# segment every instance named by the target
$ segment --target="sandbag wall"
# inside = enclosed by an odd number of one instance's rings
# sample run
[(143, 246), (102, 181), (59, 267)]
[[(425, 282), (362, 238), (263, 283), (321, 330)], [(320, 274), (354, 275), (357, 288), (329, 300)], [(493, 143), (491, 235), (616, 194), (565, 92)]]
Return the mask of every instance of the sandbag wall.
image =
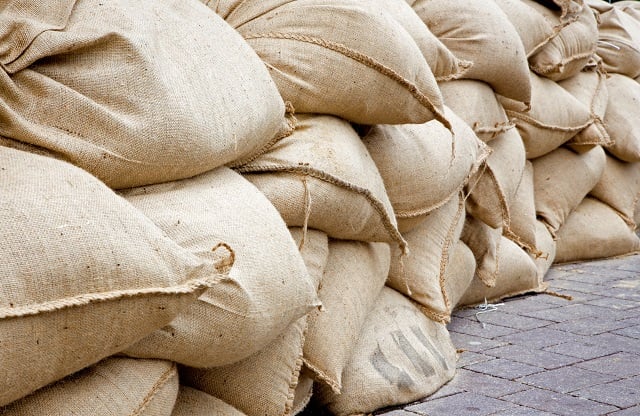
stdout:
[(454, 308), (545, 289), (544, 275), (552, 263), (630, 254), (640, 249), (636, 229), (640, 188), (640, 83), (640, 9), (636, 2), (499, 0), (407, 0), (127, 1), (67, 0), (48, 4), (14, 0), (0, 7), (0, 182), (3, 244), (0, 289), (0, 414), (183, 415), (293, 415), (301, 412), (312, 398), (336, 415), (358, 414), (427, 397), (454, 376), (456, 353), (445, 327)]

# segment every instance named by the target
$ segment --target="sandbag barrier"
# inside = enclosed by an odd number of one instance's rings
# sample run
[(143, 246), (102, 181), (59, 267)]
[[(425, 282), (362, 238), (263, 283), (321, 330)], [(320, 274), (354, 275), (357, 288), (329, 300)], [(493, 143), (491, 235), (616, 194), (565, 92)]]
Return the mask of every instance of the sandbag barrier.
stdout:
[(287, 416), (302, 413), (311, 401), (337, 415), (361, 414), (418, 400), (433, 393), (454, 376), (457, 356), (446, 326), (454, 309), (546, 289), (544, 276), (552, 264), (626, 255), (640, 251), (637, 227), (640, 220), (640, 7), (634, 2), (609, 3), (601, 0), (406, 0), (221, 0), (57, 1), (10, 0), (0, 7), (0, 209), (3, 243), (0, 250), (0, 414), (173, 415)]

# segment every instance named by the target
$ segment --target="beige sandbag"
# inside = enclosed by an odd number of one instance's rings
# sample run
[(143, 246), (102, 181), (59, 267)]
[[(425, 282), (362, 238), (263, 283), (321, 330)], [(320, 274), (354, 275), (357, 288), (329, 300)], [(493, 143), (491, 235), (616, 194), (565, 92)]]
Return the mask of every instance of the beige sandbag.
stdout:
[(640, 198), (640, 162), (628, 163), (622, 162), (612, 156), (606, 156), (606, 165), (599, 181), (591, 191), (590, 195), (612, 207), (633, 230), (636, 228), (637, 224), (633, 217)]
[(445, 113), (453, 126), (453, 132), (446, 129), (438, 122), (432, 121), (424, 124), (382, 125), (373, 126), (362, 139), (381, 175), (398, 223), (404, 219), (422, 216), (446, 203), (460, 191), (487, 156), (488, 151), (464, 121), (446, 107)]
[(244, 416), (244, 414), (221, 400), (199, 390), (187, 386), (181, 385), (179, 391), (175, 405), (170, 416)]
[(175, 0), (139, 1), (62, 0), (49, 7), (24, 0), (11, 0), (3, 5), (0, 21), (0, 89), (4, 91), (0, 109), (0, 135), (44, 149), (87, 170), (113, 188), (123, 188), (186, 178), (263, 151), (270, 141), (279, 136), (284, 120), (285, 107), (276, 87), (261, 61), (243, 39), (219, 17), (199, 3)]
[[(531, 70), (542, 76), (557, 81), (572, 77), (584, 68), (596, 52), (598, 39), (598, 23), (593, 10), (589, 7), (583, 5), (581, 0), (579, 5), (566, 13), (555, 10), (533, 0), (525, 0), (525, 2), (543, 16), (554, 29), (560, 27), (557, 35), (552, 37), (540, 48), (529, 56), (529, 65)], [(564, 22), (570, 23), (563, 26)]]
[(318, 294), (323, 304), (322, 310), (311, 312), (308, 317), (308, 329), (303, 349), (305, 365), (312, 370), (316, 379), (328, 385), (338, 394), (342, 387), (341, 381), (342, 373), (351, 355), (365, 320), (385, 283), (388, 274), (391, 258), (389, 245), (385, 243), (368, 243), (340, 240), (331, 240), (329, 244), (329, 256)]
[(127, 358), (108, 358), (96, 364), (71, 375), (7, 406), (0, 408), (0, 414), (8, 416), (49, 415), (80, 415), (113, 416), (148, 415), (153, 416), (170, 416), (178, 395), (178, 373), (175, 363), (159, 360), (139, 360)]
[(407, 298), (390, 288), (385, 287), (368, 317), (353, 355), (343, 374), (343, 392), (338, 396), (327, 387), (319, 388), (318, 397), (337, 416), (369, 413), (384, 407), (408, 403), (425, 397), (433, 393), (453, 377), (455, 371), (456, 353), (445, 325), (431, 321)]
[(497, 93), (523, 103), (528, 103), (531, 97), (529, 71), (524, 47), (515, 29), (504, 13), (495, 3), (482, 0), (418, 0), (412, 3), (413, 9), (435, 35), (459, 58), (473, 62), (473, 66), (464, 74), (464, 78), (480, 80), (490, 84)]
[(412, 249), (408, 256), (404, 257), (400, 250), (396, 249), (392, 251), (392, 261), (388, 276), (387, 285), (408, 296), (420, 304), (421, 310), (432, 320), (445, 323), (449, 321), (452, 306), (446, 291), (446, 272), (451, 260), (462, 230), (465, 216), (464, 201), (460, 196), (456, 196), (446, 204), (428, 214), (424, 220), (415, 228), (403, 235)]
[(606, 82), (609, 93), (609, 99), (607, 109), (604, 120), (606, 128), (614, 143), (613, 145), (606, 146), (606, 150), (619, 159), (628, 162), (640, 162), (640, 117), (638, 117), (637, 111), (640, 101), (640, 84), (631, 78), (618, 74), (611, 74)]
[(587, 107), (570, 93), (551, 80), (531, 73), (532, 92), (531, 109), (525, 112), (518, 109), (512, 101), (499, 97), (510, 119), (514, 121), (525, 145), (527, 159), (534, 159), (552, 151), (573, 137), (582, 130), (593, 123), (594, 119)]
[(445, 287), (452, 309), (455, 308), (462, 297), (467, 290), (472, 281), (475, 274), (476, 267), (476, 263), (474, 255), (470, 248), (463, 242), (460, 239), (456, 244), (450, 264), (446, 272)]
[(536, 221), (536, 239), (537, 243), (536, 248), (536, 253), (530, 254), (537, 268), (539, 281), (542, 282), (547, 272), (555, 261), (557, 244), (555, 240), (544, 223), (540, 221)]
[(473, 254), (476, 263), (475, 276), (479, 280), (485, 285), (489, 287), (495, 286), (499, 267), (499, 251), (502, 240), (503, 228), (493, 228), (482, 221), (467, 214), (460, 238), (469, 248)]
[[(0, 146), (0, 223), (2, 270), (0, 303), (0, 368), (7, 370), (0, 373), (0, 406), (18, 399), (41, 387), (97, 362), (123, 349), (169, 322), (199, 296), (205, 288), (227, 280), (226, 271), (218, 264), (198, 258), (172, 241), (146, 217), (87, 172), (64, 162)], [(224, 261), (230, 261), (229, 254), (225, 251)]]
[(562, 28), (571, 23), (571, 19), (558, 22), (553, 22), (545, 18), (545, 16), (536, 10), (536, 6), (532, 7), (530, 1), (516, 0), (493, 0), (501, 8), (515, 28), (522, 41), (527, 57), (536, 52), (550, 41), (553, 37), (557, 36)]
[(124, 191), (122, 195), (145, 214), (174, 241), (198, 256), (207, 259), (214, 257), (211, 248), (223, 240), (234, 249), (236, 260), (226, 281), (207, 291), (194, 303), (169, 324), (124, 351), (127, 355), (145, 358), (162, 358), (195, 367), (210, 367), (230, 364), (254, 354), (272, 341), (291, 324), (319, 304), (315, 287), (289, 231), (277, 212), (260, 192), (240, 175), (228, 168), (223, 167), (194, 178)]
[(249, 416), (274, 415), (272, 416), (292, 415), (296, 389), (302, 365), (302, 350), (307, 318), (303, 317), (294, 323), (282, 333), (270, 344), (257, 353), (241, 361), (230, 365), (205, 369), (186, 367), (180, 368), (180, 378), (182, 383), (212, 395), (220, 399)]
[(397, 228), (394, 212), (386, 192), (384, 183), (376, 166), (362, 141), (349, 123), (336, 117), (328, 116), (300, 115), (298, 128), (292, 135), (280, 141), (267, 153), (237, 170), (262, 191), (277, 209), (288, 226), (308, 227), (323, 231), (333, 238), (350, 240), (396, 242), (404, 247), (405, 243)]
[(514, 200), (523, 175), (526, 160), (525, 155), (525, 149), (521, 137), (516, 129), (511, 129), (502, 133), (488, 144), (492, 151), (487, 159), (485, 167), (479, 171), (478, 177), (471, 180), (468, 186), (470, 194), (467, 200), (467, 212), (495, 228), (509, 227), (511, 217), (510, 208)]
[(510, 213), (510, 221), (508, 226), (503, 229), (504, 235), (531, 253), (535, 253), (537, 244), (536, 239), (536, 224), (537, 220), (536, 213), (534, 191), (534, 179), (533, 166), (531, 162), (527, 160), (519, 187), (509, 207)]
[(313, 395), (314, 387), (314, 380), (312, 372), (307, 367), (303, 366), (297, 384), (294, 395), (291, 414), (296, 415), (302, 412), (310, 402)]
[(616, 7), (610, 7), (610, 9), (599, 14), (599, 37), (597, 53), (603, 60), (604, 69), (609, 73), (617, 73), (633, 78), (640, 76), (640, 19), (635, 18), (630, 14), (625, 11), (629, 9), (621, 7), (616, 2)]
[(586, 197), (570, 216), (557, 234), (557, 251), (555, 262), (562, 263), (588, 260), (611, 257), (634, 253), (640, 251), (640, 239), (636, 233), (630, 229), (624, 221), (614, 210), (604, 203), (590, 197)]
[(325, 232), (312, 229), (303, 229), (299, 227), (290, 227), (289, 230), (300, 251), (303, 260), (313, 284), (316, 289), (320, 286), (329, 255), (329, 239)]
[(533, 260), (526, 252), (513, 242), (505, 237), (502, 237), (499, 245), (498, 260), (498, 272), (496, 276), (495, 286), (489, 287), (476, 276), (460, 301), (458, 306), (468, 306), (483, 303), (484, 301), (493, 302), (515, 295), (543, 290), (544, 286), (538, 275), (538, 270)]
[(582, 154), (577, 154), (565, 148), (560, 148), (542, 157), (532, 161), (534, 172), (534, 190), (536, 211), (538, 218), (546, 224), (554, 237), (570, 214), (580, 203), (583, 199), (600, 180), (606, 164), (606, 157), (602, 148), (598, 146)]
[(487, 83), (475, 80), (460, 79), (447, 82), (442, 82), (438, 84), (442, 92), (446, 106), (450, 108), (469, 125), (480, 139), (487, 142), (496, 138), (499, 134), (515, 127), (514, 123), (510, 121), (491, 87)]
[(220, 13), (227, 22), (238, 31), (264, 61), (284, 99), (292, 102), (296, 112), (330, 114), (361, 124), (389, 124), (422, 123), (435, 118), (448, 125), (442, 114), (442, 99), (433, 74), (419, 47), (411, 36), (394, 17), (381, 8), (379, 4), (360, 0), (339, 0), (328, 3), (323, 0), (274, 0), (252, 1), (224, 0), (219, 2), (209, 1), (209, 6)]

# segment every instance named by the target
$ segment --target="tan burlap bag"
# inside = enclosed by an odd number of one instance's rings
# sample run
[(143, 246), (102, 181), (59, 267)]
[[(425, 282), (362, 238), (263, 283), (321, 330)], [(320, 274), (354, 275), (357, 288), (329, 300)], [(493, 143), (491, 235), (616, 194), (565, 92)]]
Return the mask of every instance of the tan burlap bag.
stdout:
[(221, 400), (199, 390), (187, 386), (181, 385), (179, 391), (175, 405), (170, 416), (244, 416), (244, 414)]
[(467, 215), (460, 238), (469, 248), (472, 252), (476, 263), (475, 276), (479, 280), (485, 285), (489, 287), (495, 286), (498, 270), (499, 272), (499, 251), (502, 240), (503, 228), (493, 228), (482, 221), (470, 215)]
[(297, 245), (314, 287), (317, 289), (320, 286), (329, 255), (329, 239), (325, 232), (312, 229), (303, 229), (299, 227), (290, 227), (289, 231)]
[(331, 114), (362, 124), (389, 124), (422, 123), (435, 118), (444, 122), (441, 96), (433, 74), (419, 47), (411, 36), (393, 16), (381, 8), (379, 3), (360, 0), (338, 0), (328, 3), (323, 0), (266, 0), (260, 1), (210, 0), (206, 2), (240, 33), (266, 64), (282, 96), (301, 113)]
[(569, 140), (579, 132), (593, 123), (594, 119), (588, 107), (581, 102), (570, 93), (551, 80), (531, 73), (532, 93), (531, 107), (529, 111), (521, 111), (513, 101), (499, 97), (510, 119), (514, 121), (525, 145), (527, 159), (533, 159), (550, 152)]
[(369, 243), (341, 240), (331, 240), (329, 244), (329, 256), (319, 291), (319, 296), (323, 304), (322, 310), (311, 312), (308, 318), (308, 329), (303, 350), (305, 365), (313, 371), (315, 378), (331, 387), (336, 393), (340, 393), (342, 386), (342, 373), (351, 355), (365, 320), (373, 306), (387, 278), (391, 258), (389, 245), (385, 243)]
[[(0, 147), (0, 196), (2, 279), (0, 294), (0, 367), (6, 371), (0, 372), (0, 406), (18, 399), (47, 384), (60, 379), (119, 351), (168, 323), (199, 296), (204, 289), (227, 279), (222, 265), (199, 258), (173, 242), (147, 218), (90, 174), (67, 163), (28, 153)], [(228, 250), (220, 250), (225, 253), (223, 260), (230, 261)]]
[(151, 416), (170, 416), (178, 394), (178, 372), (175, 364), (160, 360), (139, 360), (127, 358), (108, 358), (90, 367), (86, 368), (13, 403), (0, 409), (0, 414), (8, 416), (47, 415), (79, 415), (112, 416), (146, 415)]
[(123, 188), (186, 178), (262, 151), (279, 133), (283, 125), (285, 108), (277, 89), (261, 61), (243, 39), (218, 16), (199, 3), (171, 0), (130, 2), (121, 0), (104, 3), (98, 0), (62, 0), (48, 5), (34, 5), (26, 0), (11, 0), (3, 3), (0, 19), (0, 87), (3, 97), (0, 107), (0, 135), (42, 148), (89, 171), (113, 188)]
[(295, 400), (295, 394), (302, 366), (302, 351), (307, 318), (303, 317), (294, 323), (282, 333), (269, 345), (257, 353), (239, 362), (226, 366), (203, 369), (184, 367), (180, 369), (180, 380), (184, 384), (205, 392), (220, 399), (249, 416), (259, 415), (287, 416), (292, 414)]
[(480, 139), (487, 142), (496, 138), (499, 134), (515, 127), (514, 123), (510, 121), (491, 87), (485, 82), (474, 80), (459, 79), (447, 82), (442, 82), (438, 84), (442, 92), (446, 105), (469, 125)]
[(305, 366), (302, 367), (295, 391), (291, 414), (296, 415), (302, 412), (310, 402), (313, 395), (315, 382), (314, 381), (313, 373)]
[(433, 393), (453, 377), (455, 371), (456, 353), (445, 325), (433, 322), (421, 313), (409, 299), (390, 288), (385, 286), (366, 322), (351, 359), (343, 374), (343, 391), (339, 396), (323, 385), (318, 392), (318, 397), (336, 416), (365, 414), (384, 407), (408, 403), (425, 397)]
[(460, 196), (456, 196), (446, 204), (428, 214), (424, 220), (415, 228), (404, 234), (411, 250), (410, 254), (404, 258), (399, 249), (392, 250), (392, 261), (387, 282), (387, 285), (408, 296), (420, 304), (422, 311), (432, 320), (445, 323), (449, 320), (452, 307), (446, 288), (447, 269), (450, 263), (462, 230), (465, 216), (464, 201)]
[(455, 308), (473, 280), (476, 269), (476, 263), (474, 255), (470, 248), (463, 242), (460, 239), (456, 244), (450, 264), (446, 271), (445, 286), (452, 309)]
[(534, 192), (537, 217), (546, 224), (554, 237), (565, 222), (570, 214), (599, 181), (606, 165), (606, 157), (602, 148), (598, 146), (582, 154), (577, 154), (563, 147), (532, 161), (534, 172)]
[(606, 82), (609, 93), (609, 99), (607, 109), (604, 120), (606, 128), (614, 144), (606, 147), (607, 151), (619, 159), (628, 162), (640, 162), (640, 118), (637, 113), (638, 104), (640, 101), (640, 83), (631, 78), (618, 74), (611, 74)]
[(612, 156), (606, 156), (606, 165), (599, 181), (590, 192), (590, 195), (605, 203), (615, 210), (633, 231), (638, 225), (634, 219), (634, 215), (640, 198), (640, 163), (628, 163), (622, 162)]
[(169, 324), (125, 350), (127, 355), (146, 358), (162, 358), (195, 367), (210, 367), (230, 364), (252, 355), (271, 342), (292, 323), (319, 304), (316, 293), (316, 287), (309, 275), (302, 258), (286, 226), (274, 208), (260, 192), (240, 175), (229, 168), (221, 168), (190, 179), (123, 191), (122, 195), (145, 214), (175, 242), (203, 259), (216, 258), (211, 248), (224, 241), (234, 249), (236, 262), (231, 269), (227, 280), (205, 292), (198, 300)]
[(571, 22), (571, 20), (556, 22), (549, 21), (545, 16), (537, 11), (535, 7), (531, 7), (532, 2), (520, 0), (494, 0), (497, 5), (501, 8), (515, 28), (523, 44), (527, 57), (535, 53), (550, 41), (553, 37), (557, 36), (562, 28)]
[(549, 269), (555, 260), (556, 254), (556, 247), (557, 245), (555, 240), (544, 223), (540, 221), (536, 221), (536, 239), (537, 243), (536, 247), (537, 253), (533, 254), (530, 254), (536, 265), (538, 273), (538, 279), (541, 283)]
[(277, 209), (288, 226), (307, 227), (323, 231), (333, 238), (363, 241), (395, 242), (404, 247), (405, 243), (397, 228), (394, 212), (388, 197), (383, 180), (365, 145), (349, 123), (336, 117), (328, 116), (300, 115), (298, 128), (293, 134), (277, 143), (268, 153), (237, 169), (250, 181), (260, 189)]
[(387, 125), (374, 125), (362, 139), (365, 144), (382, 177), (399, 226), (403, 220), (422, 216), (445, 204), (466, 185), (471, 175), (475, 173), (488, 154), (488, 150), (461, 118), (445, 107), (445, 113), (453, 126), (453, 133), (436, 121), (423, 124)]
[(586, 197), (570, 216), (557, 234), (557, 251), (555, 262), (560, 263), (572, 262), (611, 257), (634, 253), (640, 251), (640, 238), (613, 209), (604, 203), (590, 197)]
[(526, 160), (525, 155), (525, 149), (521, 137), (516, 129), (511, 129), (497, 135), (499, 136), (488, 144), (492, 151), (487, 159), (486, 164), (476, 177), (468, 183), (469, 197), (466, 202), (468, 213), (495, 228), (509, 227), (511, 217), (510, 208), (514, 200), (523, 175)]
[(503, 229), (504, 235), (531, 253), (536, 253), (536, 224), (537, 220), (536, 213), (534, 193), (534, 179), (533, 166), (531, 162), (527, 160), (519, 187), (509, 207), (510, 215), (510, 221), (508, 226)]
[(429, 28), (457, 58), (473, 62), (473, 66), (464, 74), (464, 78), (480, 80), (489, 84), (499, 94), (523, 103), (528, 103), (531, 97), (530, 88), (529, 69), (524, 48), (516, 30), (502, 10), (494, 3), (481, 0), (416, 0), (411, 6)]
[[(608, 73), (615, 73), (625, 75), (632, 78), (640, 76), (640, 18), (634, 18), (634, 14), (640, 17), (640, 13), (631, 8), (621, 7), (616, 4), (616, 7), (611, 6), (606, 10), (599, 14), (599, 18), (600, 22), (598, 26), (599, 34), (597, 53), (602, 59), (604, 68)], [(625, 12), (630, 9), (630, 13)]]

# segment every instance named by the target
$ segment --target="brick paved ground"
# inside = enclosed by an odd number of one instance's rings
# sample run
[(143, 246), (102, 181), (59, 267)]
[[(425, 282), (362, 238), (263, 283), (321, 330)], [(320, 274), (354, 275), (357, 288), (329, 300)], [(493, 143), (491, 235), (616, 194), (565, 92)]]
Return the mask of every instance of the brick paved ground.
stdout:
[(476, 315), (477, 309), (458, 310), (449, 327), (454, 345), (465, 352), (460, 355), (456, 377), (432, 396), (420, 402), (375, 413), (381, 416), (411, 416), (558, 415), (585, 416), (595, 415), (640, 416), (640, 255), (622, 258), (553, 267), (545, 278), (553, 291), (574, 297), (572, 301), (548, 295), (525, 296), (508, 300), (495, 311)]

